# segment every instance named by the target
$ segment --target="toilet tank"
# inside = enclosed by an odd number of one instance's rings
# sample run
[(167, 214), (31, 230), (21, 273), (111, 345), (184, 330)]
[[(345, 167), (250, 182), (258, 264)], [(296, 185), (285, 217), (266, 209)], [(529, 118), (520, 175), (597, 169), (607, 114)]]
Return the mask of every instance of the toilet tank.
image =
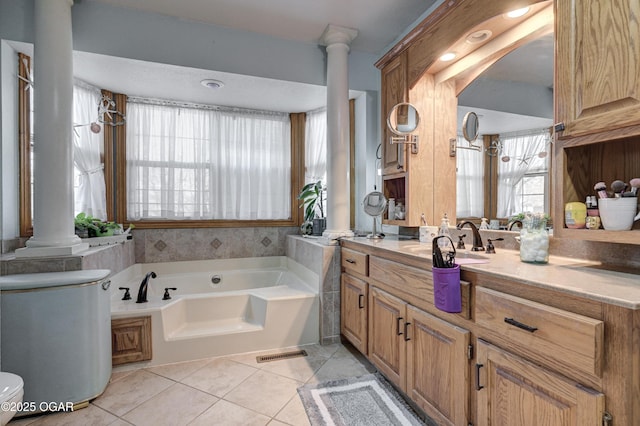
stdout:
[(0, 276), (0, 340), (0, 361), (2, 370), (22, 376), (24, 383), (24, 402), (35, 402), (36, 407), (46, 407), (42, 402), (72, 403), (77, 406), (96, 397), (104, 391), (111, 375), (111, 362), (110, 313), (109, 270), (84, 270), (76, 271)]

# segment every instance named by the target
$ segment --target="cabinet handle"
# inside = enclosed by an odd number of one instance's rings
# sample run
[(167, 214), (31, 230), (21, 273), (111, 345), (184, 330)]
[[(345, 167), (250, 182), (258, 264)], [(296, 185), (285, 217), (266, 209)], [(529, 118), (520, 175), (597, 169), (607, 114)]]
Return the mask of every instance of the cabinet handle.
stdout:
[(478, 391), (484, 388), (484, 386), (480, 385), (480, 368), (481, 368), (485, 365), (477, 363), (476, 362), (475, 368), (476, 384), (475, 389)]
[(532, 333), (539, 329), (539, 328), (530, 326), (515, 320), (512, 318), (506, 318), (505, 316), (504, 322), (524, 330)]
[(397, 323), (396, 332), (398, 336), (402, 335), (404, 333), (401, 331), (401, 327), (400, 324), (403, 319), (403, 317), (398, 317), (397, 319)]
[(405, 335), (404, 340), (407, 341), (412, 340), (409, 338), (408, 331), (408, 326), (412, 324), (409, 322), (405, 322), (404, 329), (404, 333)]
[(358, 305), (359, 309), (363, 309), (364, 307), (364, 296), (363, 294), (359, 294)]
[(346, 262), (351, 264), (355, 264), (357, 262), (354, 260), (349, 258), (344, 260), (346, 261)]

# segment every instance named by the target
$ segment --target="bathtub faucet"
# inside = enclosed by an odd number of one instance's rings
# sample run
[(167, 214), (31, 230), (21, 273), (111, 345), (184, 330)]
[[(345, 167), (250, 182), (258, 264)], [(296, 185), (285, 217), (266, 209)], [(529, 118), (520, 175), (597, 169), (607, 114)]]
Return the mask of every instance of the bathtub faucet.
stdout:
[(150, 278), (155, 278), (157, 277), (156, 273), (152, 271), (153, 272), (148, 272), (142, 281), (140, 285), (137, 298), (136, 303), (144, 303), (148, 302), (147, 298), (147, 294), (148, 282)]

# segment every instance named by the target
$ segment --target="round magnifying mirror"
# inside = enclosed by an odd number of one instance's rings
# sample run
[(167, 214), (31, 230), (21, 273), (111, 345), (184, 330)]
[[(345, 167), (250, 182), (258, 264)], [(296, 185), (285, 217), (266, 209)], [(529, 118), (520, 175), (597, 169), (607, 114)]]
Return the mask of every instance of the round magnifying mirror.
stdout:
[(416, 130), (419, 123), (419, 115), (417, 110), (411, 103), (399, 103), (393, 107), (389, 113), (387, 120), (388, 128), (394, 133), (402, 136), (410, 134)]
[(471, 111), (466, 113), (463, 119), (462, 128), (464, 139), (471, 143), (476, 140), (478, 136), (479, 130), (479, 122), (478, 117), (476, 113)]
[(376, 226), (376, 217), (381, 215), (385, 210), (387, 206), (387, 199), (382, 193), (377, 191), (373, 191), (366, 195), (363, 201), (365, 213), (373, 217), (373, 227), (372, 234), (367, 235), (367, 238), (374, 239), (379, 239), (384, 237), (384, 235), (377, 233)]

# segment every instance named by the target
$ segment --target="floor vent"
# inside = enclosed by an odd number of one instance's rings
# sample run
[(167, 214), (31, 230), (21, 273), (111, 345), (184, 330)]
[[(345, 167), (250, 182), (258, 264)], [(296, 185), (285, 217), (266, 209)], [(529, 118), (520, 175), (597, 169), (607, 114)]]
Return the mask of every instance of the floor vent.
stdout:
[(298, 350), (296, 351), (286, 352), (277, 354), (257, 356), (256, 359), (257, 363), (271, 362), (274, 361), (299, 357), (303, 357), (307, 356), (307, 352), (304, 350)]

